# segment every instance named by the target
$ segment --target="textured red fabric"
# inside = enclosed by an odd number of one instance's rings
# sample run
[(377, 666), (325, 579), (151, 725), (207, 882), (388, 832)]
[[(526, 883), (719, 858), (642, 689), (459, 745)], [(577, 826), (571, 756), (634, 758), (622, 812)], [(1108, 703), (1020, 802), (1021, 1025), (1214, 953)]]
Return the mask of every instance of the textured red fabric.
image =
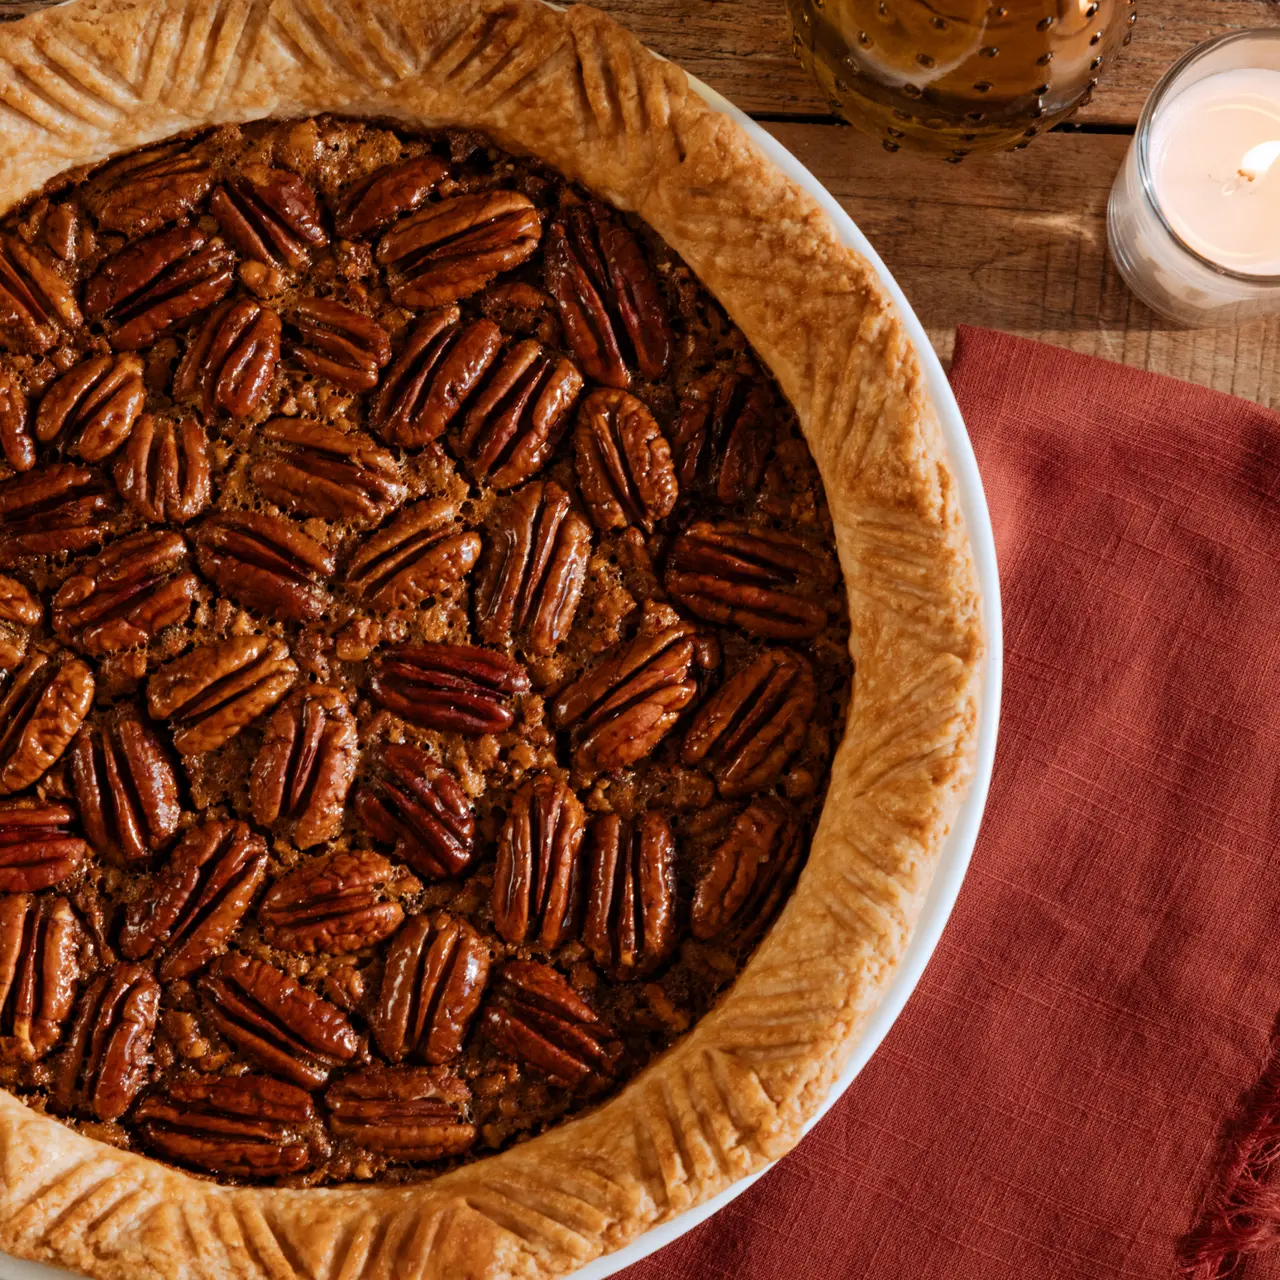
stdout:
[[(998, 760), (982, 833), (951, 922), (915, 996), (855, 1085), (799, 1148), (720, 1215), (623, 1275), (629, 1280), (961, 1280), (1170, 1277), (1179, 1240), (1192, 1225), (1220, 1157), (1224, 1126), (1260, 1073), (1280, 1001), (1280, 415), (1218, 393), (993, 332), (960, 330), (952, 377), (981, 465), (995, 526), (1004, 595), (1006, 671)], [(1255, 1256), (1241, 1275), (1277, 1275), (1276, 1254)]]

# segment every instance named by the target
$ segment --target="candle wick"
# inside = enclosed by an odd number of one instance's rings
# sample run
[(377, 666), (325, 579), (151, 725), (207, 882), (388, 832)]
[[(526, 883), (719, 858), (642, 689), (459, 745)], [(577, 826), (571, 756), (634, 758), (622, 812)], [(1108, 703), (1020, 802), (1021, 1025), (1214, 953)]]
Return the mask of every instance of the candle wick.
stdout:
[(1280, 158), (1280, 139), (1256, 144), (1243, 156), (1239, 175), (1252, 183), (1260, 173), (1266, 173)]
[(1265, 175), (1280, 158), (1280, 141), (1271, 141), (1256, 145), (1247, 151), (1235, 173), (1223, 185), (1224, 194), (1229, 195), (1240, 193), (1245, 188), (1245, 184), (1254, 184), (1260, 176)]
[(1230, 196), (1241, 193), (1245, 188), (1245, 184), (1253, 183), (1257, 177), (1256, 171), (1241, 167), (1237, 169), (1236, 173), (1224, 180), (1222, 184), (1223, 195)]

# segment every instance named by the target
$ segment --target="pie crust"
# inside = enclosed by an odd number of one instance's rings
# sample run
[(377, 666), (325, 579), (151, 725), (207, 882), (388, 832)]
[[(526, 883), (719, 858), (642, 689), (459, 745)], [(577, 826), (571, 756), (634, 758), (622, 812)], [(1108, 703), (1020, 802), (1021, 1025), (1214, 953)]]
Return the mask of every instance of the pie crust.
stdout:
[(945, 448), (914, 351), (871, 266), (841, 243), (814, 200), (769, 164), (732, 121), (703, 104), (678, 68), (653, 56), (605, 16), (584, 7), (561, 12), (527, 0), (86, 0), (0, 28), (0, 213), (61, 172), (208, 123), (332, 113), (480, 129), (511, 152), (532, 155), (645, 219), (692, 268), (740, 326), (795, 408), (825, 486), (846, 583), (856, 672), (853, 702), (807, 865), (786, 908), (733, 987), (684, 1039), (600, 1108), (525, 1143), (420, 1185), (301, 1190), (223, 1187), (90, 1139), (0, 1093), (0, 1249), (102, 1278), (527, 1277), (563, 1274), (708, 1198), (788, 1151), (829, 1091), (900, 959), (972, 769), (983, 640), (975, 575)]

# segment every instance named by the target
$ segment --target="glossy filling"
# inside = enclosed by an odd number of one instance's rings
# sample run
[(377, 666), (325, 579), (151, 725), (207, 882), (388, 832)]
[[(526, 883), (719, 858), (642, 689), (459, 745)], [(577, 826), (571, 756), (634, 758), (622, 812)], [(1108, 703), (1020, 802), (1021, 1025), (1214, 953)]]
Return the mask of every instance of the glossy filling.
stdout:
[(789, 894), (805, 858), (850, 694), (847, 618), (823, 491), (791, 410), (725, 313), (654, 233), (543, 168), (460, 132), (416, 133), (324, 118), (216, 129), (62, 177), (0, 225), (0, 1084), (93, 1136), (229, 1182), (420, 1179), (535, 1134), (606, 1097), (698, 1020), (733, 980)]

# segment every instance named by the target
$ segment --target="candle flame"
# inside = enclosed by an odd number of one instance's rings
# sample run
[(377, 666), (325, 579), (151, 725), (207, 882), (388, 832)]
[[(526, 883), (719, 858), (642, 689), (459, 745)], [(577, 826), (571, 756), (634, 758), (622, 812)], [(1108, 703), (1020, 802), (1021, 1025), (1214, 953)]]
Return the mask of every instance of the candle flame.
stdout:
[(1245, 154), (1240, 167), (1240, 175), (1250, 182), (1266, 174), (1271, 167), (1280, 157), (1280, 140), (1262, 142), (1253, 147)]

